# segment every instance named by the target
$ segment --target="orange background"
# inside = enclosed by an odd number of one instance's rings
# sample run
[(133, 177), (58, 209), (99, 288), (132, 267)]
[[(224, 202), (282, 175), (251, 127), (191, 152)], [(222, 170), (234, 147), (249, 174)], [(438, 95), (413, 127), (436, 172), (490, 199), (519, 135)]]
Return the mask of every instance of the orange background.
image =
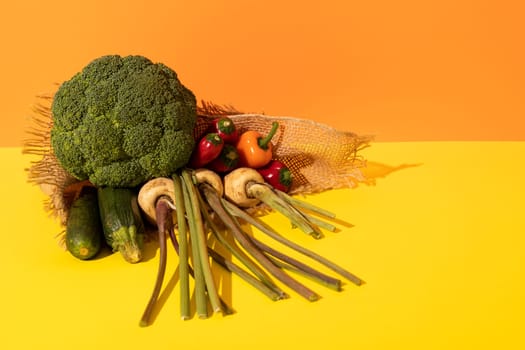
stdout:
[(378, 141), (447, 140), (524, 140), (525, 92), (524, 5), (518, 1), (423, 1), (409, 0), (387, 1), (329, 1), (315, 2), (274, 0), (266, 1), (156, 1), (152, 0), (30, 1), (3, 2), (0, 14), (0, 34), (2, 49), (0, 68), (2, 105), (0, 137), (0, 146), (17, 146), (21, 144), (35, 94), (51, 90), (52, 83), (66, 80), (95, 57), (106, 54), (140, 54), (164, 63), (176, 70), (184, 84), (195, 92), (198, 98), (224, 104), (232, 104), (244, 111), (295, 116), (324, 122), (340, 129), (375, 135)]

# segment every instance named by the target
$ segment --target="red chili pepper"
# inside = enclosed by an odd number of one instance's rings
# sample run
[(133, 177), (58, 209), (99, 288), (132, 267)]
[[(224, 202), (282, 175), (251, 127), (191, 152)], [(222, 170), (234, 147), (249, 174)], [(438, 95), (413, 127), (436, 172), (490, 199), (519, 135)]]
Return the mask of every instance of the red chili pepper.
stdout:
[(225, 144), (219, 156), (212, 161), (206, 165), (207, 168), (216, 172), (223, 173), (228, 172), (235, 169), (238, 165), (239, 161), (239, 155), (236, 148), (230, 144)]
[(224, 142), (217, 133), (209, 133), (202, 138), (194, 149), (194, 150), (190, 160), (189, 165), (194, 168), (199, 168), (209, 163), (213, 160), (218, 157), (222, 150), (224, 146)]
[(291, 172), (287, 166), (283, 163), (276, 160), (272, 160), (268, 165), (263, 168), (257, 170), (263, 177), (268, 184), (279, 190), (284, 192), (288, 192), (291, 186), (293, 181), (293, 177)]
[(273, 148), (271, 141), (277, 130), (279, 125), (277, 122), (274, 122), (270, 131), (267, 136), (263, 137), (259, 132), (251, 130), (243, 133), (240, 136), (236, 146), (238, 151), (241, 165), (247, 167), (253, 168), (255, 169), (263, 167), (269, 163), (273, 156), (272, 152)]
[(223, 139), (225, 143), (235, 144), (238, 140), (239, 137), (238, 132), (234, 123), (229, 117), (221, 117), (213, 120), (210, 131), (216, 133)]

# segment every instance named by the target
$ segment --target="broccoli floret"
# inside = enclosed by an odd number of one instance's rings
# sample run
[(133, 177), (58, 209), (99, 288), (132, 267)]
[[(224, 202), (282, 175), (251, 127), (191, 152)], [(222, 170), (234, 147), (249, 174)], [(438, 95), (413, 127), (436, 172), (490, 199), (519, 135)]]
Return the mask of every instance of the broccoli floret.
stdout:
[(194, 94), (182, 85), (174, 71), (161, 63), (154, 63), (142, 56), (128, 56), (108, 55), (95, 59), (82, 70), (60, 86), (54, 97), (52, 106), (53, 126), (51, 133), (51, 143), (56, 157), (65, 170), (80, 180), (88, 179), (97, 186), (134, 187), (154, 177), (169, 176), (188, 162), (195, 144), (193, 133), (196, 121), (196, 100)]

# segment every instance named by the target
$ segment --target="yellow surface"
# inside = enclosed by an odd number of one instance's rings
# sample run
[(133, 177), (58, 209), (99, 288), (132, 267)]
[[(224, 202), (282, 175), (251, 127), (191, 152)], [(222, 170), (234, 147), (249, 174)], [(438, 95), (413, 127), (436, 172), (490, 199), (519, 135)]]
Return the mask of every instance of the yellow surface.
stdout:
[[(525, 225), (523, 216), (525, 143), (503, 143), (374, 143), (364, 154), (369, 161), (368, 174), (375, 179), (375, 185), (362, 185), (355, 189), (331, 191), (306, 198), (334, 212), (353, 225), (316, 242), (289, 228), (279, 216), (271, 215), (268, 219), (304, 245), (340, 263), (368, 282), (360, 288), (349, 284), (341, 294), (307, 283), (325, 298), (310, 304), (294, 294), (287, 300), (273, 303), (236, 277), (230, 278), (223, 274), (221, 289), (238, 313), (228, 317), (215, 316), (206, 320), (181, 321), (178, 316), (178, 285), (176, 279), (168, 283), (162, 299), (164, 303), (151, 327), (139, 329), (138, 322), (150, 294), (157, 267), (157, 258), (154, 249), (146, 262), (135, 265), (126, 264), (117, 254), (89, 262), (78, 261), (58, 248), (53, 237), (60, 228), (41, 210), (43, 196), (38, 189), (25, 183), (24, 167), (27, 161), (18, 148), (0, 148), (3, 239), (0, 261), (2, 274), (1, 321), (1, 347), (5, 349), (104, 349), (229, 349), (242, 345), (278, 348), (405, 349), (524, 349), (525, 281)], [(169, 278), (176, 268), (176, 256), (170, 253), (167, 273)]]

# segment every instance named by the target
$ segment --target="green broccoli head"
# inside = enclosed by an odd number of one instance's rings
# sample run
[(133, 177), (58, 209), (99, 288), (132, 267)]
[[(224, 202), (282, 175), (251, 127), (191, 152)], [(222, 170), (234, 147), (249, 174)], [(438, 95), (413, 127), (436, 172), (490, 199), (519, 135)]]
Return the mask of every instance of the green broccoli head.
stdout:
[(191, 155), (194, 145), (193, 131), (196, 121), (196, 100), (194, 94), (182, 85), (174, 71), (160, 63), (153, 63), (143, 56), (126, 56), (111, 55), (98, 58), (87, 65), (83, 70), (61, 85), (55, 95), (52, 106), (53, 126), (51, 133), (51, 144), (55, 155), (64, 169), (79, 180), (88, 179), (97, 186), (133, 187), (155, 177), (168, 176), (187, 163)]

